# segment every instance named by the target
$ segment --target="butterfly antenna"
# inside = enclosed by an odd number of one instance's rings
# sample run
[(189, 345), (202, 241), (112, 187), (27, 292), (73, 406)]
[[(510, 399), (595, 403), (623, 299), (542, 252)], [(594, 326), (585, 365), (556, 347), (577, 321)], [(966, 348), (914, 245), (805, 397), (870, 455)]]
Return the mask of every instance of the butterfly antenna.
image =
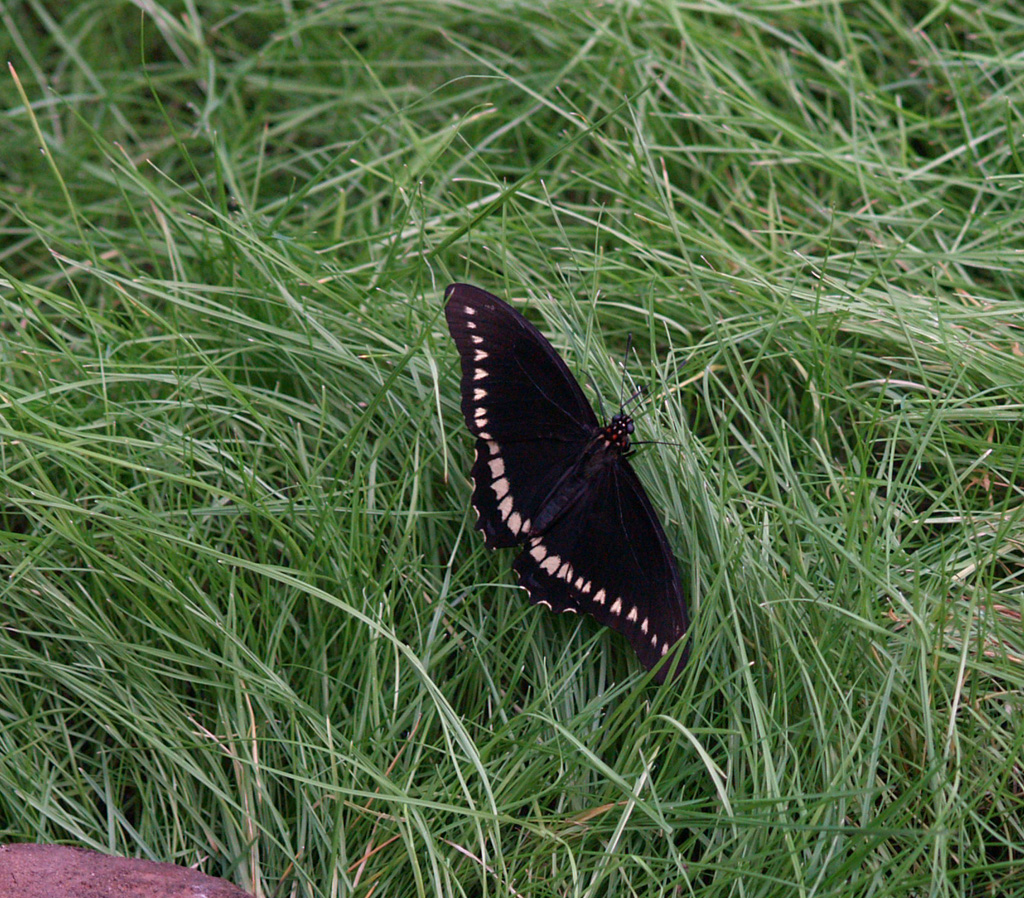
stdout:
[(640, 385), (634, 392), (622, 405), (622, 409), (628, 413), (629, 413), (629, 407), (636, 403), (638, 406), (645, 396), (645, 389)]
[[(623, 370), (623, 385), (620, 391), (620, 411), (632, 416), (631, 408), (635, 402), (638, 406), (645, 396), (644, 386), (638, 386), (629, 397), (625, 399), (625, 391), (626, 363), (624, 359)], [(681, 443), (657, 440), (632, 440), (630, 444), (634, 447), (649, 445), (665, 445), (683, 448)], [(630, 332), (627, 336), (626, 361), (631, 348), (632, 336)]]
[(630, 408), (635, 402), (639, 404), (638, 400), (641, 400), (645, 393), (645, 389), (641, 386), (637, 387), (629, 397), (625, 398), (626, 381), (627, 377), (628, 360), (632, 347), (632, 333), (627, 333), (627, 342), (623, 364), (623, 373), (622, 382), (620, 386), (620, 412), (624, 413), (631, 414)]
[(620, 412), (624, 411), (627, 401), (631, 402), (632, 398), (629, 400), (625, 400), (625, 394), (628, 364), (628, 360), (632, 345), (632, 332), (627, 333), (627, 340), (622, 367), (622, 378), (620, 384), (620, 399), (619, 406)]

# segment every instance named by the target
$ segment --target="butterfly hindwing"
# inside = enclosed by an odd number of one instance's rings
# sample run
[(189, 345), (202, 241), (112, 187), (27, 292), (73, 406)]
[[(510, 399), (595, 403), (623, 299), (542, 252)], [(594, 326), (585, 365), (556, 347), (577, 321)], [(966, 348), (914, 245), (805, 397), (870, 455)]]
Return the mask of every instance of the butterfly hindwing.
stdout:
[[(661, 526), (640, 483), (626, 460), (604, 467), (578, 501), (546, 531), (529, 539), (513, 566), (532, 601), (556, 612), (586, 613), (627, 637), (644, 666), (652, 669), (685, 634), (689, 622), (676, 564)], [(659, 669), (656, 679), (663, 683), (672, 661)]]
[(531, 533), (538, 514), (564, 474), (572, 468), (586, 445), (585, 441), (562, 442), (556, 441), (509, 441), (500, 443), (495, 440), (478, 438), (472, 476), (474, 488), (472, 501), (478, 515), (477, 528), (483, 531), (487, 548), (508, 548), (519, 544)]
[[(676, 564), (663, 529), (637, 477), (624, 457), (632, 430), (632, 419), (621, 413), (602, 429), (574, 376), (546, 338), (516, 310), (488, 292), (467, 284), (453, 284), (446, 289), (446, 318), (462, 362), (462, 409), (468, 428), (477, 437), (473, 501), (488, 548), (522, 546), (514, 567), (533, 602), (557, 611), (585, 612), (626, 636), (647, 669), (657, 665), (687, 631), (688, 615)], [(689, 644), (678, 658), (660, 667), (655, 679), (664, 681), (670, 664), (681, 669)]]

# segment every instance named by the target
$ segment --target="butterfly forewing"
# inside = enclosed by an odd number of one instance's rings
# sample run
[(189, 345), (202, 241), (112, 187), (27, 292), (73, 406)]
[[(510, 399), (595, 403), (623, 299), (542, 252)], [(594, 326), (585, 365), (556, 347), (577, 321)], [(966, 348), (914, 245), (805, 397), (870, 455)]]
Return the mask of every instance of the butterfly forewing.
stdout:
[(469, 428), (477, 437), (506, 441), (552, 439), (558, 441), (586, 440), (599, 424), (578, 384), (563, 361), (543, 335), (517, 311), (493, 295), (470, 285), (454, 284), (447, 288), (446, 318), (460, 355), (462, 367), (462, 408)]
[(623, 455), (629, 440), (615, 440), (612, 426), (602, 429), (576, 380), (545, 337), (517, 311), (490, 293), (466, 284), (452, 284), (446, 291), (446, 317), (462, 361), (462, 408), (468, 427), (477, 438), (473, 500), (488, 547), (523, 546), (513, 566), (533, 602), (557, 611), (584, 612), (625, 635), (646, 667), (656, 666), (666, 654), (673, 656), (655, 675), (662, 682), (671, 664), (681, 668), (688, 645), (678, 655), (674, 648), (688, 628), (688, 616), (676, 564), (659, 521), (637, 477)]
[(478, 437), (472, 474), (474, 483), (473, 504), (478, 514), (477, 528), (483, 531), (488, 548), (511, 547), (521, 542), (531, 531), (532, 522), (565, 470), (572, 466), (599, 423), (569, 369), (540, 332), (517, 311), (493, 295), (468, 284), (452, 284), (447, 290), (446, 320), (460, 354), (462, 370), (462, 410), (469, 429)]

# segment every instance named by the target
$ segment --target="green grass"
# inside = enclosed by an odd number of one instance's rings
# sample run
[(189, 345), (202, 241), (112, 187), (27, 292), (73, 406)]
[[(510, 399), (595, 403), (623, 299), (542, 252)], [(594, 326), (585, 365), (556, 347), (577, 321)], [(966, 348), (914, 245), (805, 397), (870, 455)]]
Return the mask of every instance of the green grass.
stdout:
[[(46, 840), (199, 866), (263, 896), (1024, 896), (1024, 495), (1024, 79), (1020, 6), (972, 1), (953, 4), (284, 4), (149, 6), (13, 4), (1, 11), (0, 45), (14, 69), (0, 83), (0, 475), (0, 840)], [(442, 288), (464, 279), (516, 300), (613, 404), (627, 332), (639, 350), (629, 372), (650, 391), (639, 435), (680, 444), (648, 448), (636, 463), (663, 518), (693, 604), (693, 660), (676, 685), (651, 686), (624, 640), (592, 623), (533, 610), (513, 585), (512, 552), (486, 553), (469, 509), (471, 442), (459, 416), (456, 356), (441, 317)]]

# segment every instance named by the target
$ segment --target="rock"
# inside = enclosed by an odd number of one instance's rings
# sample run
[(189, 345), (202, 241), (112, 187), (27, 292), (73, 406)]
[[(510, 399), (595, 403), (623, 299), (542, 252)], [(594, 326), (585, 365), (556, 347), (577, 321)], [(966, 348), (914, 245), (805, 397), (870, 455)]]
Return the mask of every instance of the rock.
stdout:
[(25, 843), (0, 845), (0, 898), (252, 898), (248, 894), (229, 882), (175, 864), (106, 855), (82, 848)]

